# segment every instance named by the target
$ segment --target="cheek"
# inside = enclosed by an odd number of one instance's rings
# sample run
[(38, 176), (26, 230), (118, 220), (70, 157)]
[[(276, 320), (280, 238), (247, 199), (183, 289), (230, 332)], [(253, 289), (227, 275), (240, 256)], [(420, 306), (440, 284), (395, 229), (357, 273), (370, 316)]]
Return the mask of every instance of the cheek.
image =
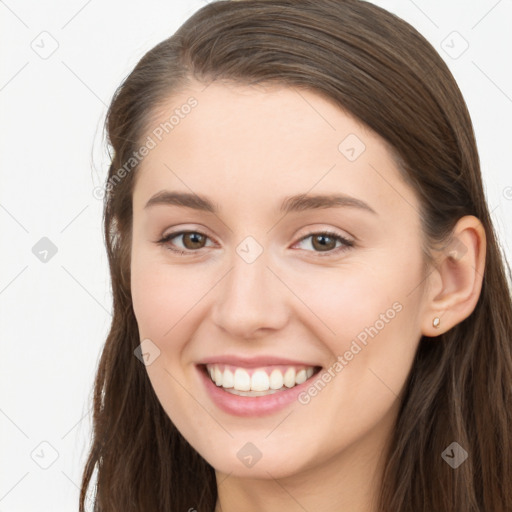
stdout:
[[(421, 334), (419, 315), (421, 304), (422, 260), (420, 253), (416, 258), (409, 253), (406, 258), (403, 252), (381, 254), (378, 259), (352, 265), (348, 268), (340, 267), (339, 272), (332, 272), (332, 279), (316, 280), (316, 287), (307, 284), (308, 280), (303, 278), (308, 305), (334, 333), (322, 336), (332, 355), (331, 372), (334, 376), (332, 389), (340, 398), (332, 401), (336, 406), (331, 408), (333, 416), (332, 421), (337, 421), (344, 411), (356, 409), (358, 404), (366, 404), (370, 409), (357, 412), (362, 417), (374, 410), (389, 406), (401, 389), (409, 373)], [(333, 399), (326, 393), (319, 401)]]
[(328, 343), (332, 339), (337, 353), (349, 347), (343, 344), (357, 337), (364, 340), (368, 328), (375, 325), (379, 331), (393, 323), (400, 323), (405, 320), (398, 310), (409, 310), (406, 316), (414, 323), (414, 318), (409, 315), (418, 307), (417, 295), (411, 292), (414, 287), (411, 283), (421, 282), (421, 271), (419, 263), (408, 261), (408, 273), (404, 272), (400, 263), (381, 260), (362, 264), (352, 264), (342, 265), (338, 268), (326, 268), (312, 272), (300, 272), (288, 273), (285, 278), (286, 282), (293, 283), (293, 290), (298, 299), (296, 311), (301, 311), (300, 321), (309, 323), (310, 329), (314, 330), (315, 334)]
[[(183, 385), (190, 377), (191, 368), (182, 367), (182, 352), (193, 335), (197, 319), (198, 304), (205, 291), (200, 279), (194, 279), (198, 274), (189, 266), (185, 269), (163, 263), (155, 260), (154, 256), (140, 252), (132, 254), (131, 285), (133, 307), (139, 330), (140, 340), (149, 339), (159, 348), (159, 354), (146, 369), (154, 391), (160, 403), (180, 432), (188, 438), (194, 438), (195, 428), (200, 432), (211, 428), (207, 418), (199, 408), (195, 410), (195, 401), (191, 400)], [(194, 417), (193, 425), (189, 420)]]
[(132, 259), (131, 281), (132, 299), (134, 311), (141, 335), (146, 337), (160, 339), (170, 336), (176, 325), (181, 327), (187, 324), (186, 316), (200, 301), (205, 292), (205, 280), (201, 277), (204, 273), (194, 272), (191, 266), (180, 267), (170, 265), (140, 256)]
[[(402, 251), (388, 255), (380, 253), (379, 258), (358, 263), (342, 265), (337, 269), (323, 269), (314, 276), (304, 273), (296, 273), (293, 277), (296, 290), (300, 290), (300, 298), (307, 306), (300, 318), (330, 352), (331, 359), (327, 367), (331, 372), (333, 384), (332, 388), (340, 398), (335, 399), (328, 393), (324, 393), (318, 403), (325, 401), (325, 408), (331, 407), (332, 421), (337, 421), (348, 410), (354, 410), (358, 404), (366, 404), (371, 407), (366, 411), (359, 411), (354, 417), (363, 417), (371, 410), (377, 411), (380, 406), (386, 408), (400, 391), (409, 373), (421, 334), (418, 318), (421, 302), (419, 283), (422, 279), (422, 257), (408, 254), (406, 262)], [(312, 389), (312, 395), (316, 396), (316, 391)], [(305, 395), (304, 402), (310, 398)]]

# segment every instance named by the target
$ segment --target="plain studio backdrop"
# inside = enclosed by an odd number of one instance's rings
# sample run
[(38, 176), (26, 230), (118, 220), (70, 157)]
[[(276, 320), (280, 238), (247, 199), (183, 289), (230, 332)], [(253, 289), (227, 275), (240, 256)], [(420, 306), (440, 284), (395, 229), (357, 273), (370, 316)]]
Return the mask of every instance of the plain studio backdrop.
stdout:
[[(83, 0), (42, 2), (7, 0), (0, 2), (0, 38), (4, 49), (0, 72), (0, 99), (2, 111), (0, 213), (1, 239), (0, 308), (2, 355), (0, 362), (0, 429), (1, 433), (0, 512), (77, 511), (79, 484), (91, 433), (90, 398), (99, 355), (111, 322), (111, 298), (107, 262), (102, 233), (102, 201), (94, 196), (95, 187), (103, 186), (108, 164), (102, 131), (106, 110), (116, 88), (147, 50), (172, 34), (192, 14), (206, 4), (204, 0), (125, 2), (118, 0)], [(509, 0), (450, 0), (382, 0), (374, 2), (406, 20), (419, 30), (439, 52), (452, 71), (468, 105), (476, 133), (488, 203), (508, 260), (512, 262), (512, 177), (510, 160), (512, 104), (512, 69), (510, 65), (512, 4)]]

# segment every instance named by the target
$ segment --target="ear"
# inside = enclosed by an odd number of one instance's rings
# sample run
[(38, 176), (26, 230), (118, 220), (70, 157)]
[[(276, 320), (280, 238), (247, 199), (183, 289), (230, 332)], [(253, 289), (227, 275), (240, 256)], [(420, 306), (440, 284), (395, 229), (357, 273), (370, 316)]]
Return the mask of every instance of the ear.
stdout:
[[(457, 223), (453, 230), (451, 239), (447, 246), (441, 249), (440, 254), (435, 259), (435, 267), (428, 278), (428, 288), (425, 299), (425, 306), (422, 318), (422, 335), (434, 337), (447, 331), (465, 319), (473, 312), (479, 297), (482, 286), (486, 254), (486, 238), (485, 231), (479, 219), (473, 216), (463, 216)], [(433, 324), (435, 317), (440, 319), (437, 327)]]

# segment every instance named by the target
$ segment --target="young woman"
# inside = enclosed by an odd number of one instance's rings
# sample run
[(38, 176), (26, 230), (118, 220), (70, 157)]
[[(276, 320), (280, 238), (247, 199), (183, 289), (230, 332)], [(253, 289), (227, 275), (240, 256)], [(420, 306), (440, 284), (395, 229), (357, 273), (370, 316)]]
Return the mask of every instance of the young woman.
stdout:
[(172, 36), (147, 53), (117, 91), (108, 113), (107, 130), (113, 152), (106, 188), (104, 222), (114, 301), (113, 321), (99, 365), (94, 394), (94, 438), (83, 476), (79, 510), (83, 511), (94, 473), (97, 479), (93, 499), (95, 512), (205, 511), (503, 512), (512, 510), (512, 308), (505, 267), (484, 196), (475, 139), (468, 110), (451, 73), (431, 45), (409, 24), (373, 4), (355, 0), (245, 0), (213, 2), (198, 11)]

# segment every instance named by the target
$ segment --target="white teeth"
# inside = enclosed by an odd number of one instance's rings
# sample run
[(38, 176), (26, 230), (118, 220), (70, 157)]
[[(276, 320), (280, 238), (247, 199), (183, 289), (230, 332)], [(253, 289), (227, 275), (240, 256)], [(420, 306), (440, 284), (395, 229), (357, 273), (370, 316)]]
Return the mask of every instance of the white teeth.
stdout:
[(282, 372), (276, 369), (275, 369), (271, 372), (270, 377), (270, 389), (277, 390), (282, 388), (283, 386), (283, 377)]
[(230, 392), (244, 396), (260, 396), (291, 388), (304, 382), (314, 374), (314, 367), (302, 368), (298, 370), (293, 367), (288, 367), (284, 373), (279, 368), (274, 368), (269, 375), (265, 369), (261, 368), (253, 371), (252, 376), (243, 368), (237, 368), (233, 371), (226, 367), (222, 371), (223, 365), (212, 364), (207, 366), (207, 371), (211, 379), (217, 386), (222, 387)]
[(222, 384), (223, 379), (223, 375), (222, 373), (218, 367), (215, 367), (214, 379), (217, 386), (221, 386)]
[(300, 384), (306, 381), (307, 378), (305, 369), (303, 369), (296, 373), (295, 380), (296, 384)]
[(244, 370), (240, 368), (236, 368), (234, 375), (234, 386), (233, 386), (236, 390), (243, 391), (249, 391), (251, 388), (251, 379), (248, 373)]
[(295, 384), (295, 369), (290, 367), (286, 371), (284, 375), (284, 385), (289, 388), (293, 387)]
[(251, 390), (256, 391), (267, 391), (269, 388), (269, 377), (265, 371), (261, 370), (256, 370), (253, 374), (251, 378)]
[(228, 369), (225, 369), (223, 374), (223, 378), (222, 385), (225, 388), (233, 388), (234, 386), (234, 376), (232, 372)]

